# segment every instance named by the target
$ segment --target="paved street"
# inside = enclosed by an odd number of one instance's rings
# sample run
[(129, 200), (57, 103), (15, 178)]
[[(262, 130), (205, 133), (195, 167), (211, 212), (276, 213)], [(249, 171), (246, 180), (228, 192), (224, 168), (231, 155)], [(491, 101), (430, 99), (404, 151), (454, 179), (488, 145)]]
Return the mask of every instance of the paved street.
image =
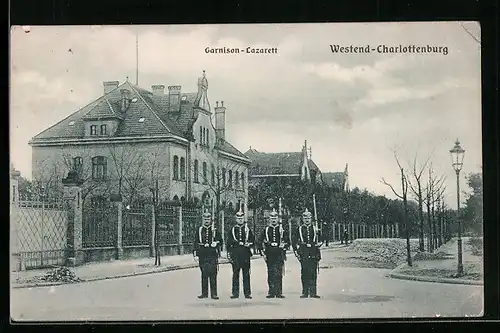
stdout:
[[(434, 317), (480, 316), (482, 312), (483, 286), (458, 285), (397, 280), (386, 277), (390, 270), (386, 269), (344, 267), (340, 264), (321, 269), (318, 282), (321, 299), (300, 299), (300, 266), (293, 256), (289, 254), (284, 284), (285, 299), (265, 299), (267, 292), (265, 262), (261, 259), (252, 261), (252, 285), (253, 299), (230, 300), (231, 278), (231, 265), (221, 265), (219, 275), (219, 300), (199, 300), (195, 297), (200, 293), (200, 269), (190, 269), (125, 278), (51, 287), (13, 289), (11, 295), (11, 312), (14, 320), (196, 320), (257, 319), (351, 318)], [(324, 258), (330, 263), (335, 261), (336, 251), (324, 251)]]

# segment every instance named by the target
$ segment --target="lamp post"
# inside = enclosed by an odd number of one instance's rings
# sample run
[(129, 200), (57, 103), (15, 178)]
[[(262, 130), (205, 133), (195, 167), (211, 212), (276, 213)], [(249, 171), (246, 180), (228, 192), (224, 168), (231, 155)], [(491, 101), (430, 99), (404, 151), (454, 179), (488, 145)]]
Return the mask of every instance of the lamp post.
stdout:
[(452, 159), (452, 166), (456, 173), (457, 179), (457, 209), (458, 231), (458, 239), (457, 243), (458, 247), (458, 274), (459, 276), (463, 274), (462, 251), (461, 227), (460, 208), (460, 187), (459, 182), (460, 178), (459, 175), (463, 165), (463, 161), (465, 153), (465, 150), (461, 147), (458, 139), (457, 139), (454, 147), (450, 151)]

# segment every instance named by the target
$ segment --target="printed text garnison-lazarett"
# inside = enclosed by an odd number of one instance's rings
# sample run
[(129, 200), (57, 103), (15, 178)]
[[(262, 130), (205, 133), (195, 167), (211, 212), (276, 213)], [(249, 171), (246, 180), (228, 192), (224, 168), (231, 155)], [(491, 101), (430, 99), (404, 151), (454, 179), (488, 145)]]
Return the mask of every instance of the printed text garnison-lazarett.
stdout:
[(207, 47), (205, 49), (205, 53), (210, 54), (238, 54), (242, 53), (255, 54), (277, 54), (278, 52), (278, 47), (268, 48), (249, 47), (251, 46), (244, 48), (237, 48), (221, 47), (217, 48)]

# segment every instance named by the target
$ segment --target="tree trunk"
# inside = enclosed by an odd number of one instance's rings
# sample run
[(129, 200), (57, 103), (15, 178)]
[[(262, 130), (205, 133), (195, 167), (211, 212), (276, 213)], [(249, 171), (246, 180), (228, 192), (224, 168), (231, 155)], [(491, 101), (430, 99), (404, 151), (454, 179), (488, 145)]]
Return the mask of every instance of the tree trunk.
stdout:
[(427, 213), (428, 231), (428, 252), (433, 253), (432, 240), (432, 225), (431, 218), (430, 203), (427, 203)]
[(437, 238), (436, 221), (436, 217), (434, 203), (432, 206), (432, 225), (433, 243), (432, 241), (433, 250), (437, 249)]
[(424, 240), (424, 226), (423, 205), (422, 194), (420, 182), (419, 180), (418, 185), (418, 189), (419, 193), (418, 194), (419, 214), (419, 226), (420, 224), (419, 231), (419, 250), (423, 253), (425, 249)]

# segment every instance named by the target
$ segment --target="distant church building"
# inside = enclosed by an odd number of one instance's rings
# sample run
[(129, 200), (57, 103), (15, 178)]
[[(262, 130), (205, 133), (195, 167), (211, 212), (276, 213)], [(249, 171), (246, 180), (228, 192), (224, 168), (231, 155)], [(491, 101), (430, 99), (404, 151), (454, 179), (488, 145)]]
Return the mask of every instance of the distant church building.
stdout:
[(153, 85), (149, 91), (127, 81), (120, 85), (118, 81), (103, 82), (103, 95), (31, 139), (33, 179), (55, 185), (72, 169), (78, 172), (84, 181), (84, 194), (121, 194), (125, 200), (141, 196), (151, 196), (150, 189), (158, 186), (161, 198), (172, 200), (188, 201), (211, 200), (216, 196), (225, 204), (236, 207), (240, 201), (246, 203), (248, 194), (248, 167), (251, 160), (226, 140), (226, 107), (223, 101), (217, 102), (213, 111), (207, 97), (208, 83), (205, 71), (198, 81), (198, 93), (184, 93), (181, 86), (168, 86), (166, 93), (164, 85)]

